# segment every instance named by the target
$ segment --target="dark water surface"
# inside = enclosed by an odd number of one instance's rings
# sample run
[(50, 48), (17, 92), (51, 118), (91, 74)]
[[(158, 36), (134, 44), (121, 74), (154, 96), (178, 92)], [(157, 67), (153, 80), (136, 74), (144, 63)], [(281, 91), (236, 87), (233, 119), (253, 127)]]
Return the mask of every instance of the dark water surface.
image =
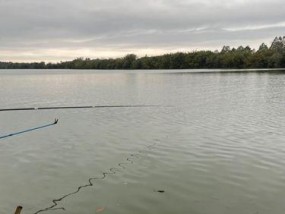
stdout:
[(60, 119), (58, 125), (0, 140), (0, 213), (13, 213), (17, 205), (22, 205), (24, 214), (36, 213), (54, 205), (53, 199), (61, 199), (54, 208), (39, 213), (56, 213), (87, 214), (91, 213), (142, 214), (171, 214), (175, 213), (208, 214), (283, 214), (285, 209), (285, 77), (282, 72), (205, 72), (147, 71), (101, 71), (0, 71), (0, 108), (90, 105), (160, 105), (156, 107), (134, 108), (113, 108), (58, 110), (19, 112), (0, 112), (0, 136), (51, 122), (56, 118)]

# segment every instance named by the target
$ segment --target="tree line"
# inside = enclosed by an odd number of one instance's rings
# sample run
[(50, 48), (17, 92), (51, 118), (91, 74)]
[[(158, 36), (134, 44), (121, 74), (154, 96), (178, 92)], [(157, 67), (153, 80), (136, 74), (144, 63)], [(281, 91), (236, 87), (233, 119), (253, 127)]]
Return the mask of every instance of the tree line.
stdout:
[(248, 46), (245, 47), (241, 46), (237, 48), (230, 48), (229, 46), (225, 46), (219, 51), (197, 51), (186, 53), (179, 52), (171, 54), (167, 54), (159, 56), (147, 56), (138, 58), (135, 54), (129, 54), (122, 58), (110, 59), (100, 59), (80, 58), (70, 61), (55, 63), (47, 63), (43, 62), (37, 63), (24, 63), (0, 62), (0, 69), (204, 69), (227, 69), (234, 68), (238, 69), (253, 68), (285, 68), (285, 37), (276, 37), (269, 48), (264, 42), (257, 50), (252, 49)]

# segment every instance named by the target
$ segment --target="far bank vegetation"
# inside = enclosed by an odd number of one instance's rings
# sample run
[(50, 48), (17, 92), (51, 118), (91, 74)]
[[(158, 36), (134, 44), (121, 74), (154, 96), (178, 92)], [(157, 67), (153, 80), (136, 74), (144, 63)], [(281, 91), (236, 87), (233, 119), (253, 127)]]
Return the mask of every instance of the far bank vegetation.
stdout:
[(153, 56), (149, 57), (147, 56), (139, 58), (135, 54), (130, 54), (122, 58), (110, 59), (98, 59), (80, 58), (70, 61), (55, 63), (47, 63), (42, 62), (38, 63), (22, 63), (0, 62), (0, 69), (228, 69), (233, 68), (237, 69), (254, 68), (285, 68), (285, 37), (276, 37), (269, 47), (265, 44), (261, 44), (258, 50), (254, 50), (247, 46), (245, 47), (241, 46), (237, 48), (232, 48), (228, 46), (224, 46), (220, 51), (197, 51), (186, 53), (179, 52), (171, 54), (167, 54), (159, 56)]

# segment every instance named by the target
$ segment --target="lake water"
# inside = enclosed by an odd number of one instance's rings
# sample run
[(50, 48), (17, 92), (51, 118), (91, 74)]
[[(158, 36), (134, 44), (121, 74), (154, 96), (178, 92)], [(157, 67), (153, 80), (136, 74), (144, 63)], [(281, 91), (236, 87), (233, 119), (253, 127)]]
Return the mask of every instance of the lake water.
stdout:
[(0, 136), (46, 124), (59, 117), (59, 124), (47, 128), (0, 140), (0, 213), (13, 213), (17, 205), (23, 205), (23, 214), (46, 213), (54, 213), (89, 214), (93, 213), (120, 214), (171, 214), (175, 213), (208, 214), (283, 214), (285, 208), (285, 76), (283, 72), (271, 71), (256, 72), (182, 71), (40, 71), (10, 71), (0, 71), (0, 108), (63, 106), (92, 105), (158, 105), (149, 107), (133, 108), (108, 108), (32, 111), (0, 112)]

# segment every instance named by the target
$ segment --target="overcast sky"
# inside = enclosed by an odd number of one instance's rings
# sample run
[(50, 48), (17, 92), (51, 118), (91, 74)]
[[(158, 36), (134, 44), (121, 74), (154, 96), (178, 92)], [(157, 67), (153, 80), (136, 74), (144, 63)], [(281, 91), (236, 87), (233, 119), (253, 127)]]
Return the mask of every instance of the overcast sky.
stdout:
[(134, 53), (139, 56), (148, 55), (157, 55), (175, 51), (211, 50), (220, 49), (224, 45), (236, 46), (241, 45), (249, 45), (255, 49), (263, 42), (270, 44), (274, 37), (285, 35), (285, 7), (284, 0), (0, 0), (0, 61), (53, 61), (69, 60), (78, 57), (103, 58), (124, 56), (128, 53)]

